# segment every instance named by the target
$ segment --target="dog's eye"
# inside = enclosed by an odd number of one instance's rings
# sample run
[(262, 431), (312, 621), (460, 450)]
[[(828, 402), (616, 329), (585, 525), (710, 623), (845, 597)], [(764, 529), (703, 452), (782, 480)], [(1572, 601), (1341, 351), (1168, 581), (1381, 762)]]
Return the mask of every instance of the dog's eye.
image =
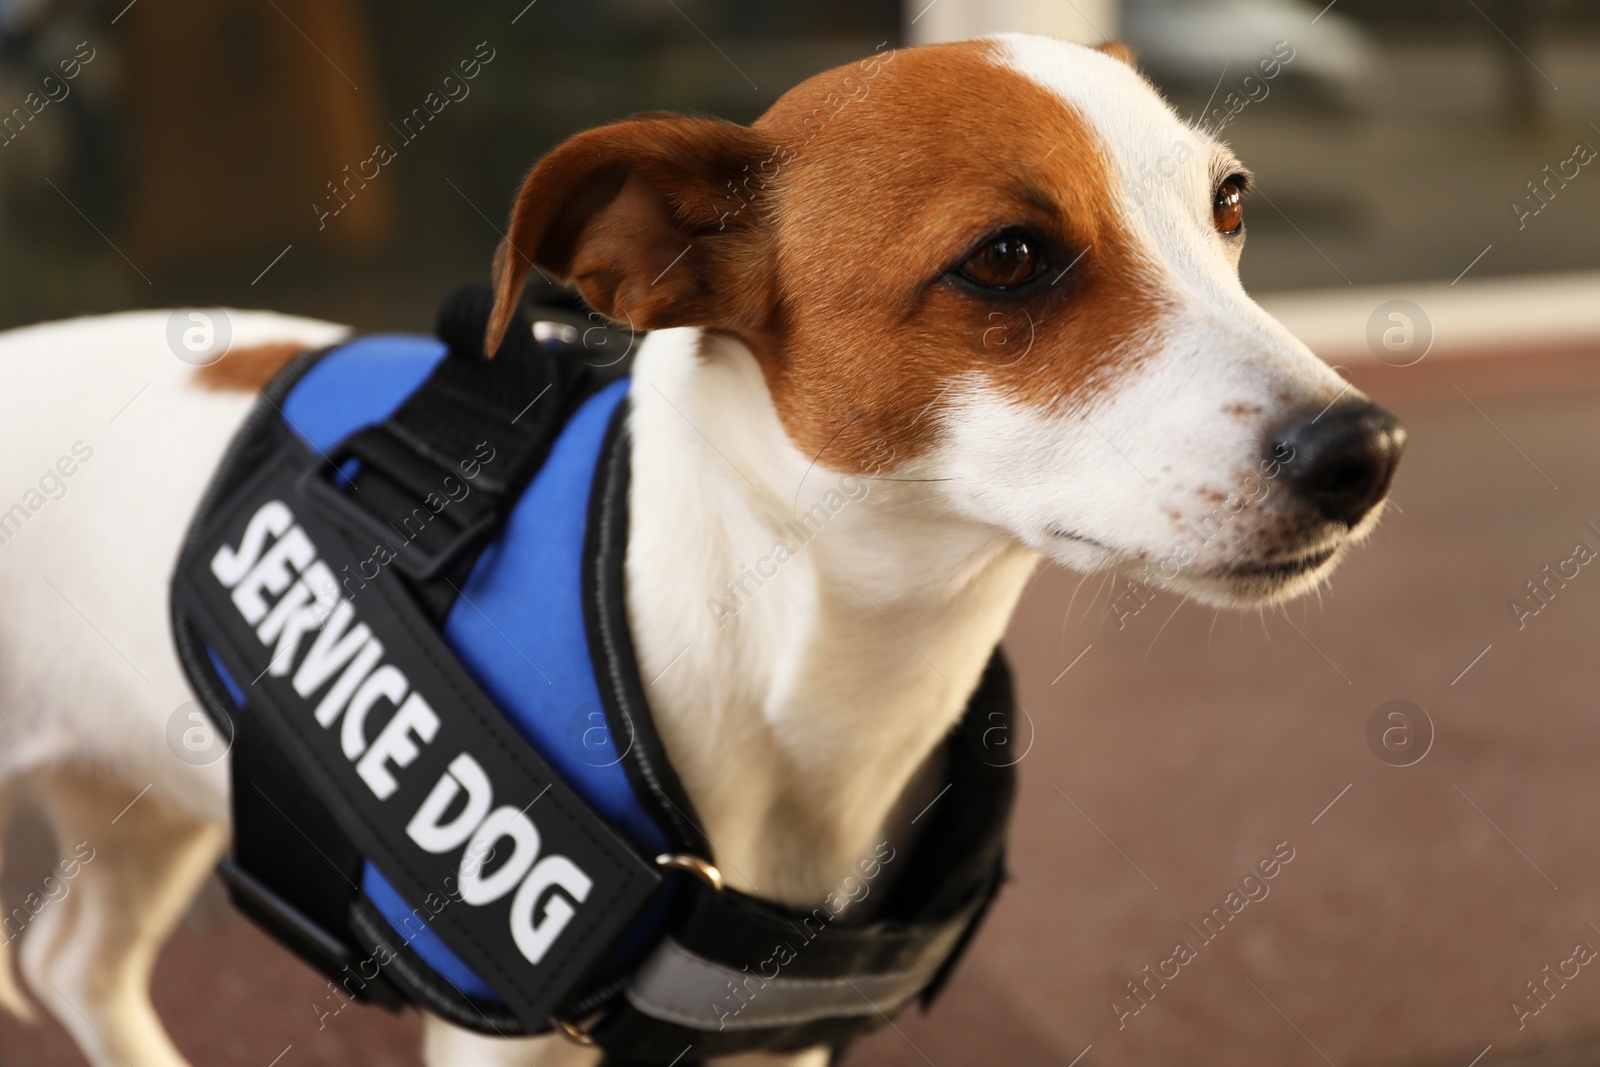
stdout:
[(958, 272), (968, 281), (980, 287), (991, 289), (1010, 289), (1032, 280), (1045, 270), (1045, 259), (1036, 242), (1023, 232), (1007, 231), (996, 236), (972, 253), (958, 268)]
[(1243, 205), (1244, 179), (1237, 174), (1223, 180), (1216, 191), (1213, 203), (1213, 219), (1216, 230), (1221, 234), (1232, 235), (1239, 233), (1243, 223)]

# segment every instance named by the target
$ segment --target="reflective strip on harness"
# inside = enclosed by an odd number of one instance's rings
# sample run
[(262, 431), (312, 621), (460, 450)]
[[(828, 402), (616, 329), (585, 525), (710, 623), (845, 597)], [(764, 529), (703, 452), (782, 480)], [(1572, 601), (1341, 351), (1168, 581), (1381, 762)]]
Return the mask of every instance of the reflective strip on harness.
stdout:
[[(912, 970), (829, 979), (784, 977), (780, 972), (770, 978), (747, 969), (734, 969), (701, 957), (669, 938), (639, 967), (625, 993), (630, 1004), (650, 1017), (704, 1031), (749, 1030), (832, 1018), (894, 1013), (915, 997), (930, 981), (943, 961), (942, 955)], [(947, 952), (962, 931), (952, 930)]]

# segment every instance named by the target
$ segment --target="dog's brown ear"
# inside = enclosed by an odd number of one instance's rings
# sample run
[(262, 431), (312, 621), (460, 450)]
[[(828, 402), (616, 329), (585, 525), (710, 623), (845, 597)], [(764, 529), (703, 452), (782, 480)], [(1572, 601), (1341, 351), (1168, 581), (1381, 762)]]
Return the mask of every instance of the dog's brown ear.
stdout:
[(1135, 54), (1125, 43), (1113, 39), (1109, 39), (1096, 46), (1095, 50), (1118, 60), (1131, 67), (1137, 67), (1137, 62)]
[(720, 327), (737, 331), (756, 311), (763, 270), (760, 235), (767, 212), (755, 174), (775, 173), (776, 145), (763, 134), (727, 121), (654, 114), (583, 132), (550, 151), (529, 173), (515, 202), (508, 235), (497, 253), (495, 266), (496, 300), (486, 337), (486, 352), (496, 352), (512, 319), (530, 268), (575, 287), (596, 311), (618, 323), (642, 330), (682, 326)]

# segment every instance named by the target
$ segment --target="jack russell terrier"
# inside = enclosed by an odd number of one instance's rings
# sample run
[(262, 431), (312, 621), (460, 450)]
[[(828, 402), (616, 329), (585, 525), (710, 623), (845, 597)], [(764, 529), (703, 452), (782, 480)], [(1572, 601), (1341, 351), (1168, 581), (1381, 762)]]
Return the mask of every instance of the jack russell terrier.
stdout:
[[(1217, 606), (1270, 605), (1314, 588), (1379, 519), (1405, 433), (1249, 299), (1238, 277), (1249, 175), (1228, 148), (1178, 118), (1115, 43), (1092, 49), (1038, 36), (1010, 35), (886, 53), (804, 81), (752, 125), (651, 113), (577, 135), (545, 156), (523, 185), (499, 259), (488, 352), (498, 349), (530, 268), (573, 286), (600, 316), (645, 332), (629, 387), (632, 474), (625, 559), (627, 619), (659, 734), (731, 886), (798, 909), (816, 906), (935, 794), (934, 752), (960, 716), (1039, 562), (1140, 577)], [(47, 324), (0, 334), (0, 436), (12, 487), (37, 481), (0, 519), (0, 799), (37, 798), (61, 842), (93, 845), (67, 896), (34, 916), (19, 952), (25, 982), (97, 1067), (181, 1067), (146, 992), (156, 953), (229, 841), (229, 765), (190, 766), (165, 740), (172, 709), (192, 698), (168, 632), (168, 578), (189, 521), (225, 448), (269, 378), (296, 352), (342, 339), (341, 326), (262, 312), (232, 312), (233, 352), (200, 372), (174, 359), (164, 335), (169, 313), (151, 310)], [(430, 1066), (594, 1064), (601, 1053), (548, 1036), (499, 1041), (428, 1017), (424, 1055)], [(738, 581), (809, 504), (848, 475), (866, 484), (810, 543), (753, 587)], [(823, 1065), (829, 1049), (716, 1061)], [(31, 1009), (8, 964), (0, 969), (0, 999), (21, 1016)]]

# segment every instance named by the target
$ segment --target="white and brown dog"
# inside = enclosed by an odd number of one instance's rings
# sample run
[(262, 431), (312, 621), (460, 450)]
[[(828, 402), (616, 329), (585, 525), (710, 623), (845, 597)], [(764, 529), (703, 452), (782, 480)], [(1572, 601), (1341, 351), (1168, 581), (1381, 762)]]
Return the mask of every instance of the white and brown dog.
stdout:
[[(1247, 296), (1238, 279), (1245, 172), (1227, 148), (1182, 122), (1114, 45), (1097, 50), (1026, 35), (884, 53), (803, 82), (753, 125), (652, 114), (580, 134), (533, 169), (517, 202), (500, 272), (500, 312), (508, 312), (530, 264), (574, 284), (600, 314), (651, 332), (638, 353), (631, 389), (632, 469), (627, 602), (641, 670), (665, 745), (733, 885), (809, 908), (924, 801), (930, 755), (956, 720), (1040, 557), (1081, 571), (1127, 571), (1215, 604), (1265, 604), (1312, 589), (1377, 520), (1404, 438), (1393, 418), (1361, 397)], [(228, 839), (227, 762), (197, 769), (173, 757), (165, 737), (170, 714), (191, 697), (168, 636), (168, 578), (187, 522), (262, 379), (290, 351), (340, 338), (340, 326), (266, 313), (232, 312), (235, 352), (200, 374), (171, 355), (164, 312), (137, 312), (37, 326), (0, 335), (0, 490), (0, 778), (7, 807), (26, 792), (39, 798), (63, 843), (89, 841), (95, 851), (64, 900), (41, 910), (22, 942), (26, 984), (102, 1067), (175, 1067), (183, 1062), (152, 1010), (145, 987), (157, 951)], [(591, 1063), (597, 1053), (549, 1039), (496, 1042), (429, 1020), (425, 1055), (430, 1065)], [(862, 470), (870, 486), (797, 556), (733, 599), (724, 585), (769, 552), (785, 522)], [(19, 1012), (28, 1004), (5, 966), (0, 996)], [(781, 1062), (825, 1063), (820, 1049)]]

